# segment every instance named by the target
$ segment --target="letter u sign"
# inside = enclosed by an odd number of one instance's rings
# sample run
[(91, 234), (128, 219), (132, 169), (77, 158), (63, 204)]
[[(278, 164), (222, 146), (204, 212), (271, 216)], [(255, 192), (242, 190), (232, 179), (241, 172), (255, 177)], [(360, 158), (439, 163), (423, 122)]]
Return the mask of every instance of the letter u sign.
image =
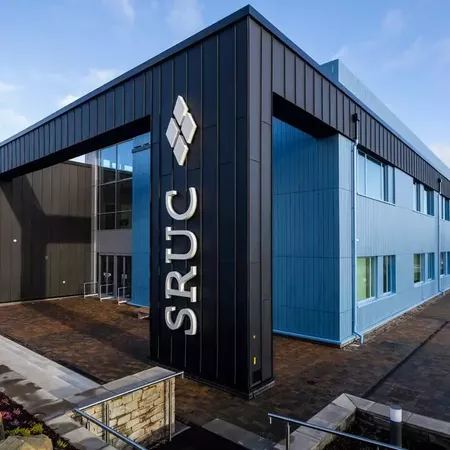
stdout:
[[(183, 98), (178, 96), (173, 112), (174, 117), (170, 121), (166, 134), (167, 138), (179, 165), (184, 165), (189, 149), (188, 144), (192, 142), (197, 126)], [(165, 298), (179, 297), (186, 298), (192, 303), (198, 302), (197, 286), (186, 287), (186, 283), (194, 279), (197, 275), (197, 266), (191, 266), (189, 272), (184, 275), (176, 271), (171, 271), (167, 274), (165, 282)], [(185, 253), (173, 253), (171, 248), (166, 248), (165, 255), (165, 263), (170, 264), (175, 260), (190, 260), (198, 253), (198, 243), (195, 234), (188, 230), (173, 230), (171, 226), (165, 228), (165, 240), (171, 242), (173, 237), (187, 239), (189, 243), (189, 250)], [(185, 319), (189, 321), (189, 327), (185, 331), (185, 335), (195, 335), (197, 331), (197, 318), (194, 311), (189, 308), (183, 308), (177, 311), (175, 306), (166, 306), (164, 316), (167, 327), (171, 330), (176, 330), (182, 327)], [(197, 208), (197, 193), (195, 188), (189, 187), (188, 191), (189, 197), (189, 205), (186, 211), (176, 212), (173, 206), (173, 199), (179, 194), (174, 189), (165, 193), (165, 204), (167, 212), (174, 221), (186, 221), (193, 217)]]

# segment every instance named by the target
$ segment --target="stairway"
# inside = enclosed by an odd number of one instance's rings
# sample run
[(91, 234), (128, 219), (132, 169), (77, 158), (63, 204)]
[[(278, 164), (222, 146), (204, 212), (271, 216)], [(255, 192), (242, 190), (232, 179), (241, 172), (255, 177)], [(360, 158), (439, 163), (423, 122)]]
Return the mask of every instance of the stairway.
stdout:
[(0, 335), (0, 364), (4, 364), (14, 371), (18, 373), (28, 380), (34, 383), (57, 398), (66, 398), (78, 394), (87, 390), (99, 387), (99, 384), (94, 382), (83, 376), (22, 346)]

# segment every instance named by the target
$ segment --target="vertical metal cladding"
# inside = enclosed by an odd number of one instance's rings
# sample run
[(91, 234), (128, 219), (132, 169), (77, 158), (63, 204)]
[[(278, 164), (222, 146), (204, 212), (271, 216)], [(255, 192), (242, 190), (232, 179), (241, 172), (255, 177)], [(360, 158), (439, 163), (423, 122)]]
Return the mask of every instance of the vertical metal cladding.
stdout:
[(82, 283), (90, 276), (90, 269), (91, 173), (91, 167), (74, 164), (61, 164), (6, 181), (0, 182), (0, 254), (0, 302), (4, 302), (80, 294), (83, 287)]
[[(438, 177), (443, 178), (442, 191), (445, 195), (450, 195), (450, 181), (445, 178), (418, 154), (408, 147), (395, 135), (367, 112), (362, 110), (347, 94), (332, 84), (314, 67), (307, 61), (293, 51), (292, 47), (281, 39), (275, 36), (279, 32), (270, 32), (274, 28), (266, 22), (262, 25), (251, 18), (252, 27), (259, 28), (269, 37), (270, 41), (262, 51), (261, 58), (254, 55), (249, 56), (256, 63), (255, 58), (264, 59), (265, 51), (272, 56), (272, 91), (293, 103), (332, 127), (348, 138), (354, 138), (354, 127), (352, 121), (352, 113), (358, 111), (361, 117), (360, 126), (360, 144), (371, 152), (386, 160), (420, 181), (438, 191)], [(258, 84), (258, 68), (251, 65), (255, 78), (251, 81)], [(256, 30), (252, 35), (257, 36)], [(260, 92), (263, 96), (267, 94)]]
[[(247, 228), (260, 226), (248, 223), (249, 212), (248, 188), (252, 189), (248, 171), (252, 162), (249, 158), (247, 139), (250, 114), (247, 105), (248, 83), (248, 20), (245, 19), (212, 35), (153, 68), (152, 73), (152, 198), (158, 200), (152, 202), (151, 281), (152, 312), (151, 319), (151, 358), (162, 364), (183, 369), (190, 374), (245, 394), (263, 381), (260, 372), (255, 379), (251, 353), (256, 355), (257, 366), (261, 366), (262, 335), (259, 330), (255, 339), (250, 339), (252, 327), (248, 323), (254, 303), (260, 304), (261, 300), (255, 287), (249, 287), (254, 273), (259, 281), (259, 256), (254, 258), (257, 265), (248, 264), (253, 240), (257, 235)], [(178, 95), (183, 97), (198, 127), (184, 164), (180, 166), (165, 135)], [(187, 284), (186, 290), (197, 285), (197, 302), (192, 303), (186, 298), (173, 296), (167, 300), (164, 294), (166, 275), (171, 271), (177, 271), (182, 275), (186, 274), (191, 266), (197, 266), (198, 275)], [(165, 240), (163, 231), (167, 226), (175, 230), (188, 230), (197, 237), (198, 251), (194, 257), (186, 261), (165, 262), (165, 249), (171, 247), (173, 253), (186, 253), (189, 249), (189, 241), (184, 236), (173, 237), (171, 243)], [(164, 309), (172, 305), (179, 311), (184, 308), (191, 308), (196, 316), (198, 329), (196, 335), (186, 335), (185, 330), (190, 326), (186, 318), (182, 328), (170, 331), (165, 322)], [(173, 220), (166, 210), (163, 198), (168, 190), (176, 190), (178, 195), (174, 197), (173, 206), (176, 212), (185, 211), (189, 203), (188, 190), (195, 187), (198, 198), (198, 206), (193, 216), (185, 221)], [(265, 338), (269, 345), (271, 369), (271, 328)], [(261, 314), (255, 309), (254, 320), (259, 323)], [(265, 375), (267, 380), (272, 374), (270, 369)], [(255, 184), (254, 195), (259, 195)]]

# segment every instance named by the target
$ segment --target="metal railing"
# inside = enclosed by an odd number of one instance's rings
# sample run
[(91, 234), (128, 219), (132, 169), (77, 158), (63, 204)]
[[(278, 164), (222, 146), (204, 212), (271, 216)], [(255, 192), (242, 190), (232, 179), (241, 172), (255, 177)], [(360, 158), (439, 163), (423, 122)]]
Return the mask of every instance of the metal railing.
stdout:
[[(113, 299), (114, 297), (113, 293), (109, 294), (108, 291), (108, 287), (111, 286), (113, 287), (113, 291), (114, 289), (114, 283), (108, 283), (104, 284), (99, 284), (99, 297), (100, 301), (104, 300)], [(106, 287), (105, 291), (106, 291), (104, 296), (103, 297), (102, 291), (102, 287)]]
[[(118, 394), (111, 395), (111, 396), (91, 403), (79, 408), (75, 408), (73, 411), (99, 427), (107, 433), (109, 433), (135, 448), (141, 450), (147, 450), (147, 448), (130, 439), (96, 418), (85, 412), (85, 410), (130, 394), (139, 390), (156, 385), (156, 384), (168, 381), (177, 377), (184, 378), (184, 371), (174, 373), (158, 379), (130, 389)], [(173, 432), (172, 429), (172, 383), (169, 382), (169, 441), (171, 441)]]
[[(123, 304), (128, 302), (128, 301), (126, 297), (126, 291), (131, 289), (131, 286), (122, 286), (124, 287), (119, 287), (117, 291), (117, 298), (118, 304)], [(122, 292), (122, 296), (121, 294)]]
[(377, 441), (359, 436), (336, 430), (306, 422), (271, 413), (268, 413), (270, 424), (272, 424), (272, 420), (276, 419), (286, 423), (286, 442), (285, 446), (286, 450), (290, 450), (290, 428), (291, 423), (295, 424), (327, 433), (357, 441), (364, 443), (373, 445), (379, 448), (383, 448), (397, 450), (407, 450), (402, 447), (397, 446), (390, 444)]
[(84, 298), (90, 297), (94, 297), (99, 296), (99, 292), (87, 294), (86, 291), (87, 286), (90, 285), (94, 285), (97, 287), (98, 287), (98, 283), (96, 282), (85, 282), (83, 286), (83, 294)]

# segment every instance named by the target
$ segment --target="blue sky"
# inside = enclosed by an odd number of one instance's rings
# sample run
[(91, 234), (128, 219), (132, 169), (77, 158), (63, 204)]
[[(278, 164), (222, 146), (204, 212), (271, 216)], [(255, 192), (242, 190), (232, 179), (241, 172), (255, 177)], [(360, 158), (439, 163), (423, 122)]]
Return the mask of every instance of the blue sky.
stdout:
[[(1, 25), (0, 30), (0, 141), (8, 137), (127, 70), (148, 59), (188, 36), (248, 3), (240, 0), (21, 0), (4, 1), (0, 2)], [(375, 1), (337, 0), (254, 0), (251, 4), (306, 52), (320, 63), (338, 57), (430, 147), (450, 166), (450, 2), (446, 0), (381, 0)]]

